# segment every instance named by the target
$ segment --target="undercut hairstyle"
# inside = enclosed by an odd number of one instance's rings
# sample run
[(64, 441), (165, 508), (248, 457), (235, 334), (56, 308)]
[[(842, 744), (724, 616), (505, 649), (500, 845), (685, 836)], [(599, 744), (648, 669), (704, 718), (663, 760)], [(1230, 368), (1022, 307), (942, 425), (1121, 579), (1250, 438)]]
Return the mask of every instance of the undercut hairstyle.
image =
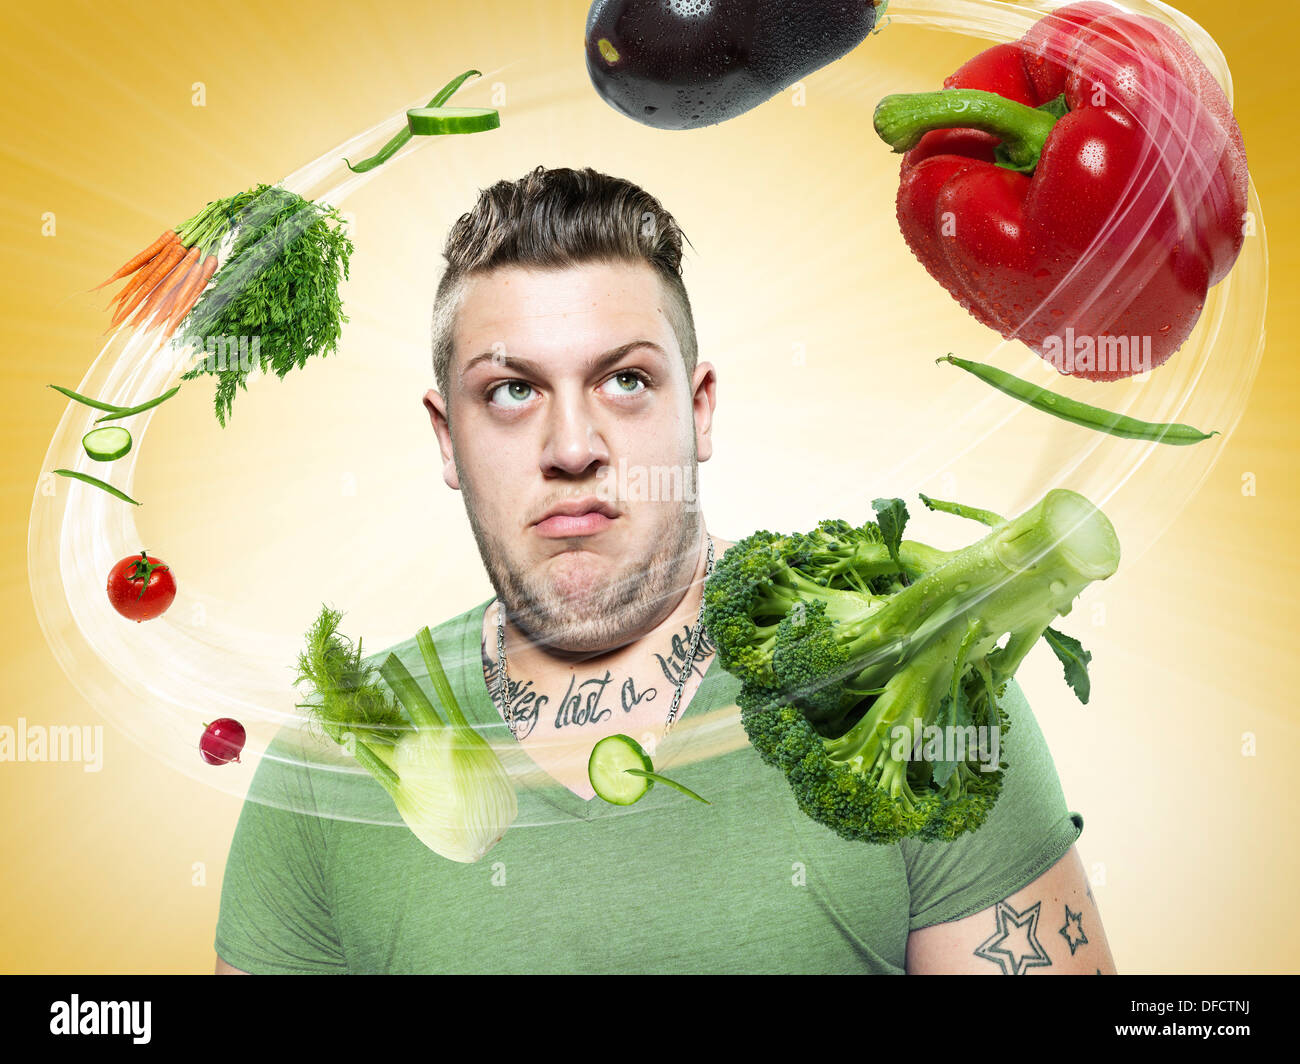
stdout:
[(437, 387), (451, 411), (450, 391), (456, 317), (467, 279), (500, 267), (561, 268), (591, 263), (646, 263), (655, 270), (667, 295), (666, 312), (683, 357), (688, 382), (697, 366), (697, 342), (689, 299), (680, 274), (684, 233), (658, 200), (632, 182), (587, 169), (538, 167), (516, 181), (501, 181), (481, 191), (475, 207), (451, 227), (443, 252), (447, 264), (434, 297), (432, 325), (433, 368)]

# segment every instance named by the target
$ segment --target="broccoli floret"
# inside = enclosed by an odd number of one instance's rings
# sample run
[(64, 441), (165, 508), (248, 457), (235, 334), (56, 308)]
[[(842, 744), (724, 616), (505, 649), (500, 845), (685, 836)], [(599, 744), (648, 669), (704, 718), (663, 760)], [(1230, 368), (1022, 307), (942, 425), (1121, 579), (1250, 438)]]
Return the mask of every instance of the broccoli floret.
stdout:
[(873, 592), (872, 581), (897, 569), (888, 554), (877, 526), (872, 522), (856, 528), (843, 519), (825, 519), (813, 530), (804, 536), (805, 570), (811, 578), (828, 587), (850, 588), (868, 594)]
[[(862, 701), (875, 690), (853, 682), (856, 665), (841, 634), (860, 630), (862, 624), (868, 623), (880, 605), (881, 598), (862, 596), (851, 601), (856, 608), (850, 616), (841, 611), (838, 622), (828, 614), (826, 598), (803, 601), (779, 622), (775, 647), (772, 654), (772, 668), (779, 688), (806, 716), (820, 734), (830, 736), (842, 734), (853, 721), (849, 719)], [(835, 598), (857, 593), (831, 591)]]
[[(998, 748), (1010, 724), (998, 701), (1023, 658), (1090, 582), (1110, 576), (1118, 566), (1119, 546), (1111, 524), (1091, 503), (1070, 491), (1052, 491), (1033, 509), (1010, 522), (978, 510), (997, 523), (981, 541), (951, 554), (903, 540), (896, 521), (892, 556), (879, 525), (826, 520), (806, 534), (754, 533), (725, 552), (705, 586), (704, 620), (724, 666), (743, 682), (738, 702), (743, 726), (761, 760), (785, 773), (801, 811), (848, 839), (887, 844), (908, 836), (928, 841), (954, 839), (983, 825), (1000, 794), (1005, 763), (990, 762), (989, 731), (997, 728)], [(1064, 663), (1078, 691), (1081, 647)]]
[(824, 586), (806, 571), (807, 550), (805, 537), (784, 535), (760, 529), (734, 544), (717, 563), (704, 591), (704, 621), (718, 650), (722, 666), (743, 680), (764, 687), (774, 687), (776, 680), (771, 666), (780, 622), (803, 602), (822, 601), (836, 618), (851, 619), (866, 604), (853, 595)]

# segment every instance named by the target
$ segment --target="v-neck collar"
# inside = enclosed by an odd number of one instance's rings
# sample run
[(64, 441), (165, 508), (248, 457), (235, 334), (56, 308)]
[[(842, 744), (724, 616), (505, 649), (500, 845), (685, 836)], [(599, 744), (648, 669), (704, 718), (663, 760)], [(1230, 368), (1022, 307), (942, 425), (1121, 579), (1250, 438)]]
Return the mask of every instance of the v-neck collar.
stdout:
[[(462, 659), (467, 663), (465, 683), (467, 697), (463, 708), (468, 719), (485, 738), (500, 750), (507, 750), (546, 782), (527, 791), (563, 814), (581, 819), (594, 819), (601, 816), (628, 812), (633, 809), (647, 809), (670, 799), (669, 788), (657, 787), (632, 807), (611, 805), (597, 796), (585, 800), (542, 769), (514, 737), (499, 713), (483, 675), (482, 664), (482, 633), (486, 610), (496, 598), (490, 598), (470, 611), (463, 636)], [(715, 651), (691, 699), (680, 709), (673, 735), (677, 738), (676, 728), (698, 706), (706, 706), (714, 688), (724, 674)], [(654, 758), (656, 771), (669, 770), (674, 760), (672, 753), (680, 754), (686, 747), (671, 743), (671, 739), (665, 741), (670, 756)]]

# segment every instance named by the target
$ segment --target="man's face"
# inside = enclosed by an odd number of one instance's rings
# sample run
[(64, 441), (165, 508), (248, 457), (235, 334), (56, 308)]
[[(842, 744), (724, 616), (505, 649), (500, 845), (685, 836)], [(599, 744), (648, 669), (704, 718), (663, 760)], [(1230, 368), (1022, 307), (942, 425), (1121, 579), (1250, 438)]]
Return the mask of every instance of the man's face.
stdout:
[[(450, 385), (450, 428), (443, 397), (433, 390), (425, 398), (443, 452), (445, 482), (464, 493), (470, 522), (494, 587), (516, 625), (552, 650), (581, 656), (615, 648), (638, 637), (668, 616), (680, 599), (697, 563), (701, 527), (696, 495), (697, 463), (711, 456), (710, 429), (715, 379), (711, 365), (700, 364), (689, 382), (667, 311), (667, 295), (654, 271), (646, 264), (595, 263), (546, 271), (507, 266), (469, 279), (458, 311)], [(598, 512), (548, 517), (559, 504), (589, 510)]]

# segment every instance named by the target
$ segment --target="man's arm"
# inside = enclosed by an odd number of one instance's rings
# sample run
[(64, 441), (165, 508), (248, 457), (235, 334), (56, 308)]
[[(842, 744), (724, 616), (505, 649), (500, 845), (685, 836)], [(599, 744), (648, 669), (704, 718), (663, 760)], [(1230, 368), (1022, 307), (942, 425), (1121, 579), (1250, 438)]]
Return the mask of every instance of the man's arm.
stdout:
[(1098, 911), (1076, 850), (1073, 846), (1055, 865), (1023, 888), (993, 906), (968, 917), (915, 930), (909, 934), (906, 961), (907, 974), (1116, 974), (1115, 968)]

